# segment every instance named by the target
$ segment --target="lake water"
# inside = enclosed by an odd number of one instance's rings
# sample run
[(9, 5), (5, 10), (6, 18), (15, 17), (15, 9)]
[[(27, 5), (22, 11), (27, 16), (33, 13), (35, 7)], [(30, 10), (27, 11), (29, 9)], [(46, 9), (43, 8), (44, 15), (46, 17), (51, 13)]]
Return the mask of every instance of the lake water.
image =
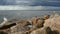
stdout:
[(37, 11), (31, 10), (0, 10), (0, 21), (5, 17), (9, 19), (16, 18), (16, 19), (23, 18), (28, 18), (34, 16), (39, 16), (43, 15), (48, 14), (60, 13), (60, 11), (41, 11), (35, 10)]

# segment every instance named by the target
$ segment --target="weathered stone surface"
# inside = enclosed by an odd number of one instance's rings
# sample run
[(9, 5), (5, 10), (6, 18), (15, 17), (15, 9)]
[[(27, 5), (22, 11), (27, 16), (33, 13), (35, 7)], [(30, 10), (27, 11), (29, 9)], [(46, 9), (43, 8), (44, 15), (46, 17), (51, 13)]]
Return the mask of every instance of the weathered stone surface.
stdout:
[(9, 34), (7, 32), (1, 31), (0, 30), (0, 34)]
[(29, 30), (23, 26), (18, 25), (16, 26), (11, 27), (11, 32), (23, 32)]
[(30, 19), (33, 25), (35, 25), (37, 23), (36, 19), (37, 21), (37, 17), (33, 17)]
[(38, 29), (31, 32), (30, 34), (59, 34), (58, 31), (54, 31), (56, 30), (52, 31), (50, 27), (44, 27), (39, 29)]
[(60, 15), (56, 14), (55, 15), (51, 15), (50, 17), (50, 15), (46, 15), (41, 18), (39, 17), (34, 17), (29, 20), (24, 19), (20, 20), (14, 20), (16, 19), (12, 20), (11, 20), (6, 23), (1, 27), (0, 28), (0, 33), (3, 34), (60, 34)]
[(45, 21), (44, 27), (49, 27), (53, 30), (55, 30), (59, 32), (59, 34), (60, 34), (60, 15), (56, 14), (55, 13), (54, 17), (51, 18), (46, 20)]
[[(31, 30), (29, 29), (33, 27), (32, 26), (28, 21), (24, 20), (21, 20), (16, 23), (17, 25), (10, 28), (11, 29), (11, 33), (13, 33), (17, 34), (18, 32), (18, 34), (23, 33), (25, 34), (28, 30)], [(30, 26), (31, 26), (31, 27), (30, 28)]]
[(55, 14), (50, 15), (50, 19), (51, 18), (59, 17), (60, 15), (60, 14), (57, 13)]
[(11, 34), (11, 33), (10, 29), (2, 29), (4, 30), (0, 30), (0, 34)]
[(1, 27), (0, 25), (0, 30), (3, 29), (7, 29), (11, 27), (16, 25), (16, 21), (18, 20), (14, 19), (11, 19), (13, 20), (8, 20), (7, 22), (2, 25), (0, 23)]
[(27, 20), (23, 19), (19, 20), (15, 23), (18, 25), (19, 23), (21, 25), (22, 23), (22, 25), (26, 24)]
[(33, 34), (51, 34), (52, 31), (51, 30), (49, 27), (45, 27), (47, 28), (42, 28), (35, 30), (32, 32), (30, 33)]
[(50, 18), (50, 15), (44, 15), (42, 18), (45, 20)]
[(37, 28), (43, 27), (44, 21), (44, 19), (42, 18), (35, 17), (31, 18), (31, 21), (32, 25), (33, 25)]

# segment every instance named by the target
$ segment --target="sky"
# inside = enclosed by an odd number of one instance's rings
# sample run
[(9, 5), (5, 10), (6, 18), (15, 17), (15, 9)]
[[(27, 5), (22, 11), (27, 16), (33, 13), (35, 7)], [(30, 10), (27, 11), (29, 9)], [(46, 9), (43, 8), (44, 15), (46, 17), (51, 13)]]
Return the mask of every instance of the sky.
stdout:
[[(13, 10), (14, 9), (15, 10), (14, 7), (16, 8), (19, 8), (20, 7), (20, 11), (21, 9), (25, 10), (26, 9), (28, 10), (29, 9), (33, 10), (31, 8), (36, 8), (37, 7), (37, 10), (39, 8), (41, 10), (43, 7), (47, 9), (51, 9), (52, 8), (53, 10), (56, 8), (56, 11), (58, 9), (60, 10), (60, 0), (0, 0), (0, 10), (1, 8), (3, 9), (6, 8), (6, 10), (9, 10), (7, 9), (9, 7), (9, 9), (12, 9)], [(18, 7), (17, 7), (18, 4)], [(6, 7), (6, 6), (8, 6)], [(13, 6), (15, 6), (13, 7)], [(30, 8), (30, 7), (32, 7)], [(50, 8), (50, 7), (52, 7)], [(27, 7), (26, 6), (27, 6)], [(21, 8), (22, 7), (22, 8)], [(35, 9), (34, 9), (35, 10)], [(44, 10), (45, 10), (45, 9)]]

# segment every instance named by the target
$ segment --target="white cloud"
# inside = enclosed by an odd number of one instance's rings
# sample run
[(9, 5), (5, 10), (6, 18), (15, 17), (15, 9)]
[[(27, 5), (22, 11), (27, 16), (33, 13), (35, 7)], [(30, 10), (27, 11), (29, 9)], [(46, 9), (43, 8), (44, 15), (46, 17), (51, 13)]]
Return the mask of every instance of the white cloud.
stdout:
[(56, 7), (46, 6), (0, 6), (0, 10), (60, 10), (60, 7)]

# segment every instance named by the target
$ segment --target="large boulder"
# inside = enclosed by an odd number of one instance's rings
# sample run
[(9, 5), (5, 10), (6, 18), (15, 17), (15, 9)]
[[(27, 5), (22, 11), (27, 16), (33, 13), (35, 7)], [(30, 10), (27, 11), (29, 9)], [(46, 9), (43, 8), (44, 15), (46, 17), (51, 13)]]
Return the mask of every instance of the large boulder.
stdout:
[(30, 33), (31, 34), (59, 34), (58, 31), (54, 30), (53, 32), (50, 27), (42, 27), (44, 28), (40, 28), (35, 30)]
[(26, 20), (20, 20), (16, 23), (17, 25), (10, 28), (11, 32), (11, 34), (24, 34), (28, 33), (28, 32), (32, 27), (32, 25), (30, 24), (31, 23)]
[(16, 19), (13, 19), (9, 20), (2, 25), (0, 23), (0, 30), (5, 29), (7, 29), (11, 27), (16, 25), (16, 21), (19, 21)]
[(31, 21), (32, 25), (36, 27), (36, 28), (40, 28), (43, 27), (44, 21), (44, 19), (39, 17), (34, 17), (30, 19), (32, 20)]
[(55, 14), (52, 18), (52, 15), (51, 18), (50, 18), (46, 20), (45, 19), (44, 27), (49, 27), (53, 30), (57, 30), (55, 31), (59, 32), (59, 34), (60, 34), (60, 16), (59, 14)]
[(12, 24), (17, 22), (19, 20), (17, 19), (11, 19), (7, 21), (3, 26)]
[(44, 28), (40, 28), (31, 32), (31, 34), (52, 34), (52, 32), (50, 28), (48, 27), (42, 27)]
[(50, 18), (50, 15), (44, 15), (42, 18), (45, 20)]

